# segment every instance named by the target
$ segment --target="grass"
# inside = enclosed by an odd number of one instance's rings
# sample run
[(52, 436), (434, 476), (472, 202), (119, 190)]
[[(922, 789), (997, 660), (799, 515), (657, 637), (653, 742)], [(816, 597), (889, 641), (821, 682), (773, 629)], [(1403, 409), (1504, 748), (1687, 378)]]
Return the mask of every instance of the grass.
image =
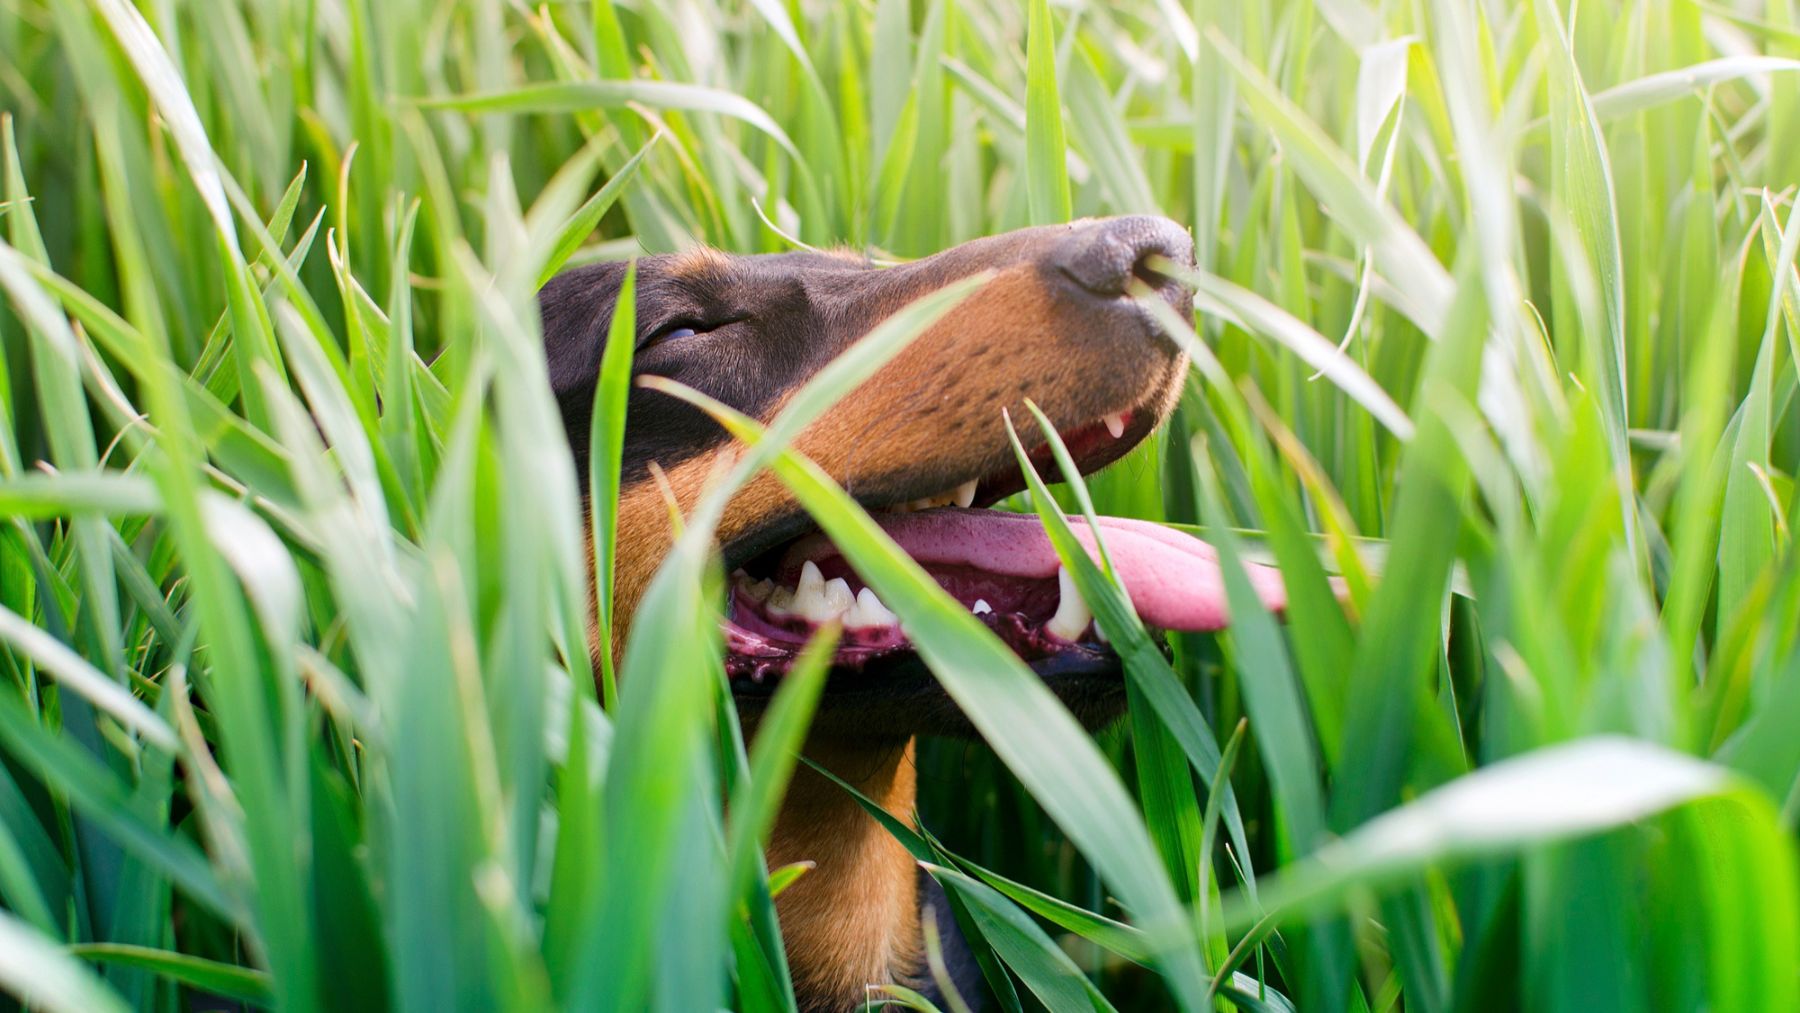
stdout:
[[(922, 831), (890, 826), (947, 888), (1003, 1009), (1775, 1009), (1799, 1007), (1800, 575), (1793, 539), (1800, 446), (1800, 12), (1784, 0), (1182, 3), (622, 3), (0, 0), (0, 989), (43, 1009), (181, 1008), (186, 988), (276, 1007), (791, 1009), (771, 897), (799, 871), (764, 868), (759, 847), (817, 696), (823, 652), (795, 671), (757, 741), (746, 744), (721, 689), (710, 534), (723, 498), (696, 509), (643, 604), (617, 674), (588, 666), (587, 544), (610, 559), (614, 458), (594, 454), (595, 511), (584, 516), (536, 345), (535, 287), (564, 265), (705, 241), (740, 253), (848, 243), (887, 261), (1066, 216), (1160, 211), (1198, 236), (1197, 316), (1163, 321), (1196, 365), (1171, 424), (1119, 467), (1024, 496), (1062, 546), (1095, 509), (1187, 526), (1219, 546), (1238, 623), (1221, 637), (1178, 636), (1166, 661), (1102, 568), (1069, 560), (1127, 669), (1131, 717), (1094, 738), (890, 543), (830, 478), (784, 448), (795, 432), (962, 294), (934, 295), (839, 361), (767, 428), (730, 419), (755, 450), (730, 481), (773, 467), (898, 613), (987, 743), (928, 742), (920, 755)], [(1236, 560), (1278, 561), (1292, 590), (1286, 625), (1261, 612)], [(596, 412), (593, 446), (618, 439), (620, 415)], [(623, 391), (629, 360), (604, 365), (603, 389)]]

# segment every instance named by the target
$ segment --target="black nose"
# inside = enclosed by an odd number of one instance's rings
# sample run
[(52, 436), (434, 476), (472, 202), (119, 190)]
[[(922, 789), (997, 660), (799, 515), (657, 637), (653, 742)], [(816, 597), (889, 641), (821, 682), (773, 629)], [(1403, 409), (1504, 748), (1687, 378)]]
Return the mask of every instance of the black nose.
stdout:
[(1169, 295), (1186, 287), (1149, 267), (1149, 262), (1160, 257), (1189, 268), (1195, 263), (1192, 239), (1178, 223), (1160, 216), (1141, 215), (1106, 219), (1079, 228), (1060, 243), (1053, 256), (1057, 267), (1072, 280), (1091, 293), (1102, 296), (1124, 296), (1133, 278)]

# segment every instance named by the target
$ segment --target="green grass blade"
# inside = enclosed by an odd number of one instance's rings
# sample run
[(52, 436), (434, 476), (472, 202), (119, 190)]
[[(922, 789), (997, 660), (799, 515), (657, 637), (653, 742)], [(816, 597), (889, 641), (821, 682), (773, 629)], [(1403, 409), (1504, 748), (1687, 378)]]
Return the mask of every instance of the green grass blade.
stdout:
[(1028, 5), (1026, 113), (1027, 167), (1026, 181), (1031, 218), (1034, 225), (1068, 221), (1072, 213), (1066, 162), (1062, 103), (1059, 98), (1055, 52), (1054, 28), (1047, 0), (1030, 0)]
[(981, 932), (1026, 985), (1049, 1009), (1110, 1011), (1114, 1008), (1090, 983), (1075, 964), (1040, 927), (1002, 895), (981, 882), (949, 868), (928, 864), (925, 869), (957, 893), (968, 905)]
[(590, 516), (596, 610), (595, 640), (601, 647), (600, 663), (602, 702), (609, 711), (615, 706), (617, 693), (614, 665), (613, 591), (616, 568), (619, 487), (632, 359), (637, 339), (636, 312), (636, 263), (629, 264), (618, 294), (600, 365), (589, 439), (588, 511)]
[(124, 1013), (129, 1007), (117, 994), (80, 962), (6, 912), (0, 912), (0, 984), (27, 1006), (65, 1013)]
[[(1084, 515), (1101, 558), (1104, 574), (1081, 548), (1007, 420), (1013, 450), (1045, 528), (1064, 566), (1069, 568), (1084, 601), (1088, 603), (1113, 649), (1119, 654), (1136, 696), (1151, 707), (1161, 725), (1203, 780), (1223, 793), (1227, 827), (1241, 853), (1248, 854), (1247, 837), (1230, 784), (1219, 779), (1221, 752), (1215, 735), (1182, 689), (1175, 674), (1136, 615), (1105, 554), (1104, 543), (1088, 490), (1059, 433), (1035, 405), (1027, 403)], [(1200, 828), (1196, 809), (1192, 826), (1180, 828), (1196, 837), (1177, 852), (1165, 849), (1165, 857), (1192, 860)], [(1254, 875), (1246, 865), (1247, 883), (1254, 889)], [(1193, 801), (1190, 784), (1187, 801)]]
[(175, 751), (178, 747), (174, 733), (164, 721), (117, 683), (44, 631), (4, 607), (0, 607), (0, 637), (23, 656), (31, 658), (43, 673), (54, 675), (59, 684), (86, 699), (97, 708), (142, 736), (147, 743), (166, 751)]
[(144, 947), (112, 944), (84, 944), (70, 947), (67, 952), (74, 956), (102, 963), (133, 967), (147, 970), (191, 988), (253, 1004), (266, 1005), (272, 1000), (267, 975), (261, 972), (175, 952)]
[(590, 236), (600, 221), (630, 183), (642, 162), (663, 135), (659, 133), (653, 136), (616, 171), (611, 174), (604, 185), (582, 204), (559, 228), (546, 260), (539, 272), (536, 284), (540, 287), (561, 270), (583, 241)]

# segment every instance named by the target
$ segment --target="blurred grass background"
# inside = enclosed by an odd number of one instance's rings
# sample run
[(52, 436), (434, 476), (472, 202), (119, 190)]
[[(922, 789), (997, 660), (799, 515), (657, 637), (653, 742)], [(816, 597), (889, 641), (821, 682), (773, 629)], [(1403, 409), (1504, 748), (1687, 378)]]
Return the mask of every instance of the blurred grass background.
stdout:
[[(1093, 743), (1062, 737), (1025, 682), (969, 708), (994, 745), (930, 742), (921, 754), (922, 855), (936, 863), (1004, 1008), (1779, 1009), (1800, 1007), (1794, 832), (1800, 807), (1800, 575), (1792, 539), (1799, 432), (1800, 11), (1791, 0), (1480, 0), (1080, 3), (301, 0), (0, 0), (0, 987), (49, 1009), (182, 1008), (184, 987), (278, 1008), (790, 1008), (769, 896), (790, 874), (761, 869), (756, 847), (818, 677), (795, 678), (784, 732), (746, 752), (716, 675), (703, 511), (645, 606), (613, 700), (601, 701), (583, 649), (588, 531), (538, 355), (533, 291), (558, 266), (706, 242), (739, 253), (839, 244), (902, 259), (1012, 227), (1085, 215), (1159, 211), (1195, 229), (1199, 314), (1169, 325), (1197, 363), (1178, 415), (1153, 443), (1085, 485), (1099, 511), (1202, 526), (1226, 553), (1274, 557), (1295, 592), (1285, 628), (1240, 600), (1235, 630), (1133, 657), (1131, 718)], [(995, 646), (921, 588), (905, 609), (950, 687)], [(784, 458), (781, 474), (904, 595), (906, 576), (841, 495)], [(1098, 609), (1114, 644), (1143, 642), (1129, 614)]]

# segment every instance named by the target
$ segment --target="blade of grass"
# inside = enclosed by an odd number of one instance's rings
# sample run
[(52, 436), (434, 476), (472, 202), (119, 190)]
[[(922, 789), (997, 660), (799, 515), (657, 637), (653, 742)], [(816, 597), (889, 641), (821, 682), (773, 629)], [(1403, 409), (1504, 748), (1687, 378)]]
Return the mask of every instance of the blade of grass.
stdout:
[(191, 988), (253, 1004), (267, 1005), (272, 997), (266, 973), (170, 951), (144, 947), (113, 944), (82, 944), (69, 947), (66, 952), (77, 957), (97, 962), (141, 968)]
[(583, 241), (587, 239), (633, 178), (643, 160), (664, 135), (660, 133), (654, 135), (616, 171), (609, 176), (606, 183), (576, 210), (559, 228), (549, 254), (538, 275), (537, 284), (540, 288), (560, 271)]
[(6, 912), (0, 912), (0, 984), (30, 1007), (69, 1013), (123, 1013), (129, 1008), (119, 996), (80, 962)]
[[(1046, 486), (1036, 472), (1008, 418), (1007, 424), (1014, 454), (1045, 529), (1064, 566), (1068, 568), (1084, 601), (1088, 603), (1114, 651), (1121, 657), (1127, 677), (1203, 780), (1224, 794), (1225, 820), (1232, 839), (1242, 853), (1248, 854), (1247, 838), (1230, 784), (1218, 780), (1221, 754), (1216, 737), (1179, 683), (1177, 676), (1137, 617), (1106, 556), (1100, 528), (1085, 482), (1055, 427), (1036, 405), (1026, 402), (1086, 520), (1105, 570), (1097, 568), (1080, 546)], [(1193, 826), (1184, 829), (1196, 838), (1186, 842), (1181, 858), (1191, 861), (1198, 846), (1198, 811)], [(1246, 867), (1246, 883), (1254, 891), (1254, 874)]]
[(944, 866), (925, 864), (926, 870), (966, 901), (981, 932), (1025, 984), (1049, 1009), (1110, 1011), (1115, 1009), (1082, 974), (1080, 969), (1042, 929), (1001, 894), (977, 880)]
[(1028, 0), (1026, 112), (1026, 182), (1031, 221), (1034, 225), (1065, 222), (1073, 216), (1066, 163), (1062, 104), (1059, 99), (1055, 51), (1054, 27), (1047, 0)]
[(600, 660), (602, 703), (609, 712), (616, 705), (617, 693), (614, 660), (613, 595), (617, 553), (618, 502), (631, 365), (637, 338), (636, 313), (636, 262), (629, 264), (620, 286), (601, 359), (589, 437), (588, 511), (590, 522), (597, 624), (593, 640), (602, 647)]

